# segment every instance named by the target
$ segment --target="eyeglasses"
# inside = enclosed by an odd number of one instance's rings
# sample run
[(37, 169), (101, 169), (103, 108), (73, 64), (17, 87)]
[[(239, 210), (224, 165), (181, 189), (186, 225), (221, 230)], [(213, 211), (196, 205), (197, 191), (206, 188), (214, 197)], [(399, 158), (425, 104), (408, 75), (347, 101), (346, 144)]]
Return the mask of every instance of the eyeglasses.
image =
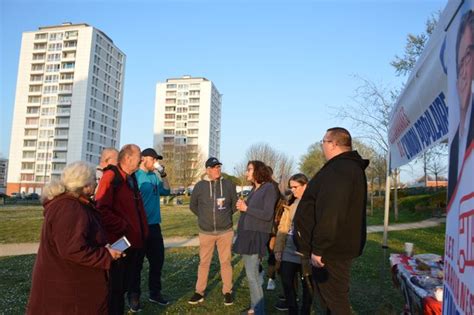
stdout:
[(321, 142), (320, 143), (321, 145), (325, 143), (330, 143), (334, 142), (331, 140), (327, 140), (323, 139), (319, 141)]

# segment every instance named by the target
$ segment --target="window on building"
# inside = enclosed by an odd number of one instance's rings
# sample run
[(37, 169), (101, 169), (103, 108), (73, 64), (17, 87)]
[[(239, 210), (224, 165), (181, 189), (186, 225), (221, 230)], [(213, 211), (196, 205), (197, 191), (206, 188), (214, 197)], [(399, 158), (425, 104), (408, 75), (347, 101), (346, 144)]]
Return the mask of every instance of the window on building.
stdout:
[(74, 38), (78, 36), (78, 31), (67, 31), (66, 33), (65, 31), (64, 37), (65, 39)]
[(44, 82), (47, 83), (54, 83), (58, 82), (58, 80), (59, 76), (57, 75), (45, 75), (45, 76)]
[(61, 32), (58, 32), (54, 33), (50, 33), (49, 36), (49, 41), (58, 41), (63, 39), (63, 33)]
[[(41, 110), (41, 115), (44, 116), (54, 116), (56, 112), (56, 108), (54, 107), (43, 107)], [(51, 130), (51, 134), (52, 136), (52, 132)]]
[(40, 127), (53, 127), (54, 125), (55, 119), (53, 118), (42, 118), (40, 121)]
[(55, 140), (54, 142), (54, 146), (57, 147), (67, 147), (68, 143), (68, 141), (66, 140)]
[(23, 145), (25, 147), (36, 147), (36, 140), (24, 140)]
[(48, 62), (55, 61), (59, 61), (61, 58), (61, 54), (59, 53), (51, 53), (53, 54), (48, 54), (47, 56), (47, 60)]
[(29, 92), (41, 92), (42, 88), (42, 86), (40, 85), (30, 85), (29, 88)]
[(28, 103), (35, 104), (39, 104), (41, 101), (41, 96), (29, 96), (28, 99)]
[(37, 136), (38, 132), (38, 129), (25, 129), (24, 135), (27, 136)]
[(44, 69), (44, 64), (32, 64), (31, 71), (43, 71)]
[(46, 66), (46, 72), (58, 72), (60, 69), (60, 64), (50, 64)]
[(53, 136), (53, 130), (40, 130), (39, 134), (39, 138), (46, 139), (47, 139)]
[(38, 81), (42, 81), (43, 79), (43, 75), (31, 75), (30, 77), (30, 81), (36, 82)]
[(42, 50), (46, 49), (46, 44), (44, 43), (35, 43), (33, 47), (34, 50)]
[(33, 59), (34, 61), (43, 60), (45, 59), (45, 54), (43, 53), (37, 53), (33, 54)]
[(62, 67), (60, 68), (65, 69), (74, 69), (75, 67), (75, 63), (73, 62), (64, 62), (66, 63), (62, 63)]
[(77, 41), (65, 41), (64, 43), (64, 47), (67, 48), (73, 48), (77, 47)]
[(62, 43), (52, 43), (48, 45), (48, 51), (58, 51), (62, 50)]
[(47, 33), (37, 33), (39, 34), (35, 34), (35, 40), (43, 39), (47, 39)]
[(46, 85), (48, 86), (44, 86), (43, 91), (44, 94), (48, 94), (57, 93), (58, 91), (58, 86), (56, 85)]
[(23, 151), (22, 156), (24, 158), (35, 158), (35, 156), (36, 152), (34, 151)]

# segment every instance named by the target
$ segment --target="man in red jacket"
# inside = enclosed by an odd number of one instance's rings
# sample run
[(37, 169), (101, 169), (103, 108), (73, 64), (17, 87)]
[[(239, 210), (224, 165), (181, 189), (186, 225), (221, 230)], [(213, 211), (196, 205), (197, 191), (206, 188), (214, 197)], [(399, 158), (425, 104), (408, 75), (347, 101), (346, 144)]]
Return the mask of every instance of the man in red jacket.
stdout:
[[(100, 181), (98, 190), (96, 194), (97, 207), (101, 214), (102, 224), (107, 234), (107, 241), (111, 244), (125, 235), (132, 245), (126, 252), (126, 257), (113, 263), (110, 270), (109, 289), (109, 314), (124, 314), (124, 294), (128, 285), (130, 275), (137, 266), (137, 261), (140, 254), (144, 249), (145, 242), (148, 232), (148, 226), (143, 204), (134, 173), (138, 169), (141, 158), (141, 150), (137, 145), (128, 144), (121, 149), (118, 156), (118, 165), (105, 171)], [(130, 306), (132, 311), (139, 311), (139, 300), (129, 297)]]

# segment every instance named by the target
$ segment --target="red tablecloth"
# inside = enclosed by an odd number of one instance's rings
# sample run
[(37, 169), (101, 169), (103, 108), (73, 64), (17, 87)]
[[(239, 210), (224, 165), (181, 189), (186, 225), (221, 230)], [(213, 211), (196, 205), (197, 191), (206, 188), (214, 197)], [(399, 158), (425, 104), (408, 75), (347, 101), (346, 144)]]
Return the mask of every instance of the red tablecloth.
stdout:
[(442, 303), (432, 297), (432, 293), (417, 285), (412, 280), (412, 278), (417, 276), (419, 272), (415, 267), (414, 258), (399, 254), (390, 254), (390, 261), (392, 268), (392, 278), (394, 283), (401, 291), (404, 297), (407, 309), (409, 310), (411, 314), (426, 314), (431, 315), (438, 314), (442, 314)]

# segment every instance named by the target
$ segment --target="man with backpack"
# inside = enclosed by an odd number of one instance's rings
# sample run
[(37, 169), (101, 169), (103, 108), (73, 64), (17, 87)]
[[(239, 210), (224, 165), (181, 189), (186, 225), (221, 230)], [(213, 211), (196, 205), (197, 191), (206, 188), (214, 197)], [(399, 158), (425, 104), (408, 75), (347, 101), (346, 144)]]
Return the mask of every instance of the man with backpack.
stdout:
[(136, 267), (140, 255), (144, 248), (148, 232), (148, 226), (142, 200), (134, 173), (138, 169), (141, 158), (140, 148), (132, 143), (121, 148), (118, 157), (118, 165), (105, 171), (100, 181), (96, 196), (97, 207), (101, 216), (101, 223), (107, 234), (108, 243), (112, 244), (120, 238), (125, 235), (132, 246), (126, 250), (126, 256), (122, 259), (114, 261), (111, 266), (109, 274), (109, 314), (124, 314), (124, 294), (128, 287), (131, 273)]

